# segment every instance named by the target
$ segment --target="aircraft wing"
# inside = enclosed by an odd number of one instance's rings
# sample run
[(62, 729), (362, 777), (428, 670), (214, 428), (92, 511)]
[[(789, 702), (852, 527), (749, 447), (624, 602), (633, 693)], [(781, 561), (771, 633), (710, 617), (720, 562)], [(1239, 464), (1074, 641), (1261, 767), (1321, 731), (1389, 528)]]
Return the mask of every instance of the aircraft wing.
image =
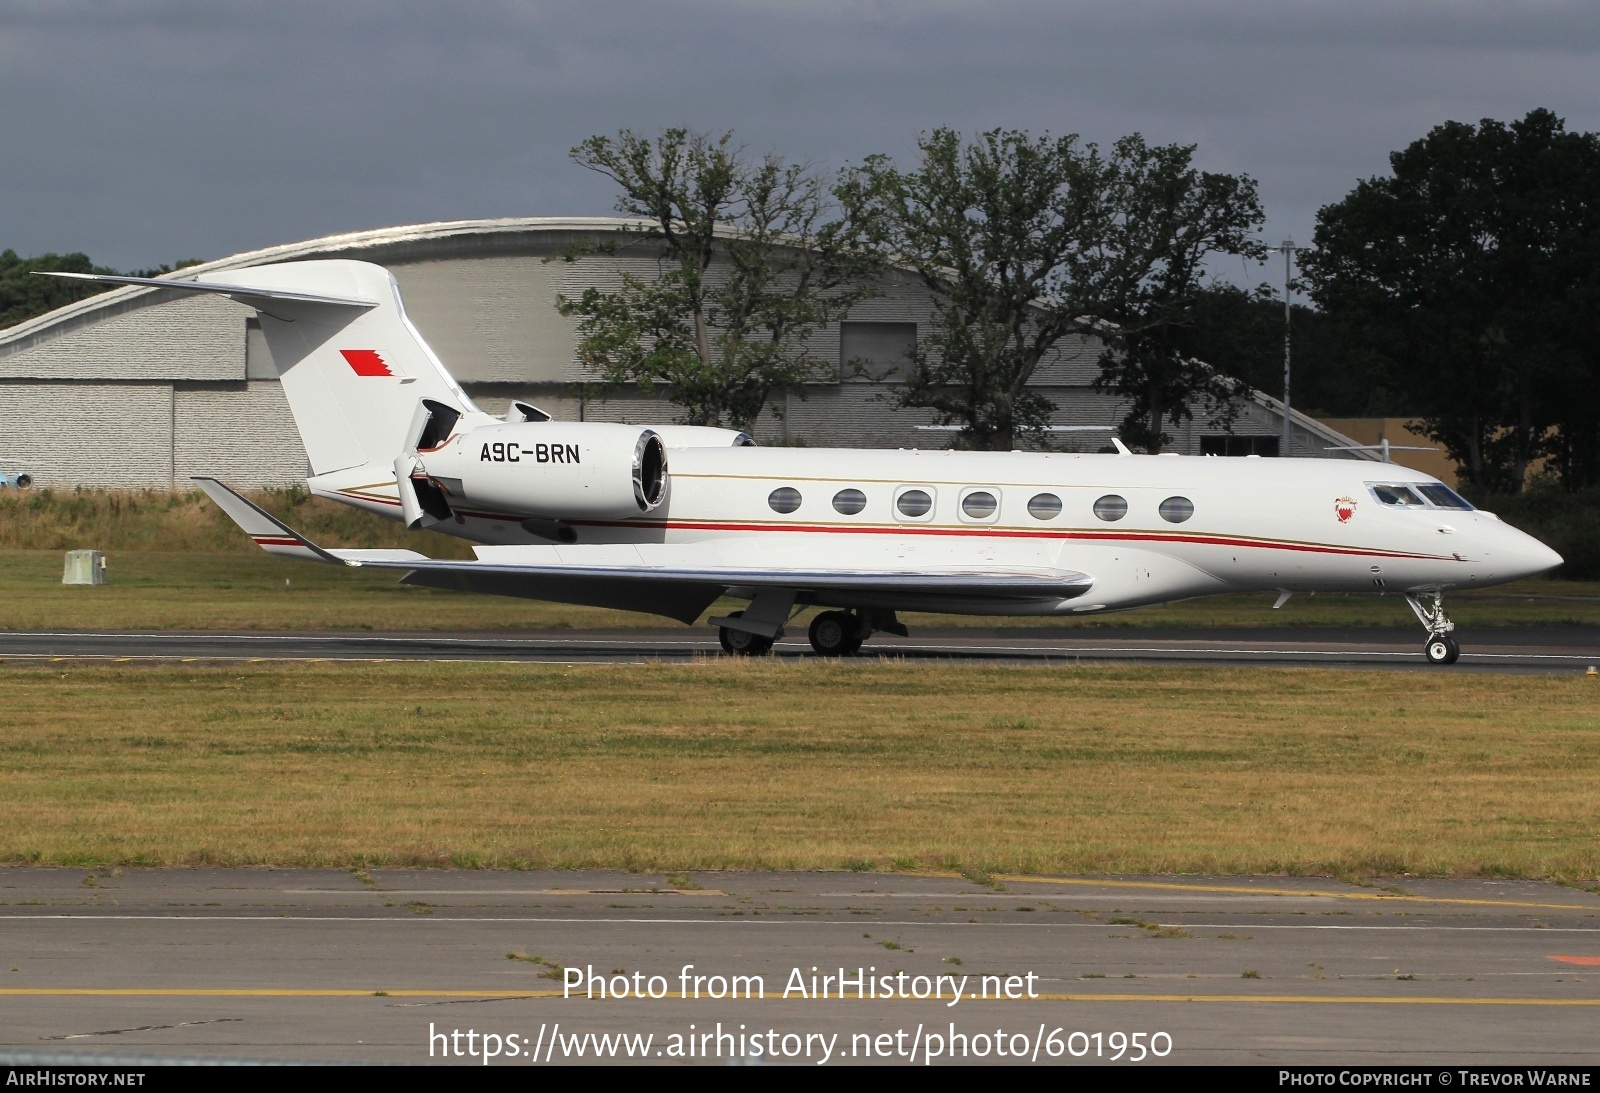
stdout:
[(1089, 575), (1050, 569), (985, 565), (922, 567), (882, 564), (869, 567), (827, 568), (814, 566), (729, 564), (723, 554), (694, 544), (621, 544), (479, 548), (478, 560), (438, 560), (407, 550), (323, 549), (215, 479), (200, 476), (194, 481), (248, 534), (269, 553), (334, 564), (404, 570), (403, 584), (640, 611), (691, 623), (719, 597), (733, 590), (791, 589), (799, 593), (915, 597), (920, 599), (1034, 602), (1057, 601), (1083, 595), (1094, 583)]

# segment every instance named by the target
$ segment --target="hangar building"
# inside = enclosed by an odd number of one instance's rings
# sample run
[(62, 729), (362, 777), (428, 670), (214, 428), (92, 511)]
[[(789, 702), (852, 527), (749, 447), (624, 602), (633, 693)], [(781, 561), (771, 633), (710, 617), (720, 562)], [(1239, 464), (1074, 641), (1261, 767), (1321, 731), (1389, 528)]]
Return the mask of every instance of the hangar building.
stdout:
[[(27, 468), (39, 486), (172, 487), (205, 473), (247, 488), (288, 485), (306, 477), (307, 461), (264, 341), (249, 311), (228, 300), (125, 286), (0, 331), (0, 457)], [(651, 253), (636, 244), (566, 262), (559, 257), (571, 248), (615, 241), (628, 222), (612, 218), (517, 218), (424, 224), (337, 235), (245, 253), (183, 270), (184, 276), (274, 262), (346, 257), (378, 263), (393, 271), (414, 324), (482, 409), (501, 414), (514, 397), (539, 405), (559, 419), (670, 423), (679, 411), (667, 399), (631, 390), (600, 398), (575, 353), (575, 321), (557, 313), (556, 298), (615, 283), (623, 271), (651, 279), (658, 269)], [(847, 319), (817, 331), (810, 347), (820, 372), (803, 396), (786, 397), (756, 428), (759, 442), (779, 445), (937, 448), (950, 444), (950, 434), (917, 430), (934, 419), (928, 412), (895, 410), (886, 396), (906, 349), (931, 317), (927, 293), (911, 275), (891, 272)], [(1064, 343), (1031, 381), (1059, 407), (1059, 424), (1115, 425), (1122, 417), (1120, 400), (1092, 390), (1100, 346), (1080, 339)], [(1229, 436), (1196, 420), (1180, 429), (1170, 450), (1190, 454), (1277, 455), (1283, 410), (1277, 400), (1255, 393)], [(1351, 441), (1301, 414), (1292, 414), (1294, 455), (1315, 455)], [(1095, 433), (1075, 441), (1090, 449), (1105, 442)]]

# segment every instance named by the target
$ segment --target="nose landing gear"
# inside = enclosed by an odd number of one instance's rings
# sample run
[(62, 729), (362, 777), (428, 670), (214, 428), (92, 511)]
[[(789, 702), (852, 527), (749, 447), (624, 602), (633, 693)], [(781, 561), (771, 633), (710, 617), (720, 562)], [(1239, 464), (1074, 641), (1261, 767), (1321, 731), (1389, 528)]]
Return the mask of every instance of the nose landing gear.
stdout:
[(1458, 659), (1460, 652), (1458, 643), (1451, 637), (1447, 635), (1429, 637), (1423, 652), (1430, 663), (1445, 665), (1453, 663)]
[(1451, 634), (1456, 626), (1445, 614), (1442, 602), (1442, 592), (1423, 593), (1430, 598), (1431, 603), (1425, 605), (1417, 594), (1406, 594), (1406, 601), (1428, 632), (1428, 637), (1424, 646), (1424, 655), (1430, 663), (1442, 665), (1454, 664), (1460, 656), (1460, 647)]

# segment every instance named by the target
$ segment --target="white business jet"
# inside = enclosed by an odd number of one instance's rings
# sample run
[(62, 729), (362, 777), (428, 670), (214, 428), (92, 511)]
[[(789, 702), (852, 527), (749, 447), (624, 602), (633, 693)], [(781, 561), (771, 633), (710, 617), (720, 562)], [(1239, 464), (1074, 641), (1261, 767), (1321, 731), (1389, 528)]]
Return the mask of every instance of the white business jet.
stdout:
[(691, 623), (722, 596), (748, 601), (746, 609), (711, 619), (729, 653), (765, 654), (800, 607), (820, 605), (808, 638), (821, 655), (853, 654), (874, 632), (906, 633), (895, 612), (909, 610), (991, 615), (1083, 616), (1212, 594), (1277, 591), (1277, 607), (1297, 591), (1403, 595), (1426, 630), (1425, 657), (1446, 665), (1460, 655), (1442, 600), (1448, 590), (1489, 586), (1545, 572), (1562, 562), (1554, 550), (1472, 506), (1436, 478), (1391, 464), (1339, 459), (1273, 459), (1054, 453), (758, 448), (743, 433), (713, 428), (560, 422), (520, 401), (501, 419), (475, 407), (406, 317), (395, 280), (380, 265), (334, 260), (265, 265), (179, 280), (79, 275), (83, 279), (221, 295), (255, 308), (311, 464), (314, 494), (477, 543), (474, 561), (435, 560), (409, 550), (322, 549), (213, 478), (196, 481), (267, 552), (341, 565), (399, 569), (402, 583), (648, 612)]

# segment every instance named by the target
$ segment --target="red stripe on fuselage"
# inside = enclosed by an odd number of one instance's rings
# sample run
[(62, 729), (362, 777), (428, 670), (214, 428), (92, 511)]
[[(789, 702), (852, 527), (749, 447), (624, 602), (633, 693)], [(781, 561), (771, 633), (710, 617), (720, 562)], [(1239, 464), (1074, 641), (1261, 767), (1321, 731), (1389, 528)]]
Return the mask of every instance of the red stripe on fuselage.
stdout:
[[(1333, 555), (1442, 561), (1459, 560), (1454, 557), (1323, 544), (1249, 539), (1229, 536), (1148, 532), (1007, 529), (1000, 531), (980, 527), (870, 526), (739, 523), (707, 521), (599, 521), (567, 520), (571, 526), (650, 529), (655, 530), (694, 530), (748, 533), (854, 534), (1037, 539), (1124, 543), (1180, 543), (1254, 549), (1272, 549)], [(458, 510), (456, 514), (470, 518), (520, 523), (525, 517), (506, 514)], [(350, 496), (398, 507), (400, 502), (380, 497), (346, 493)]]
[(1453, 560), (1448, 557), (1356, 547), (1342, 547), (1324, 544), (1249, 539), (1224, 536), (1151, 532), (1109, 532), (1066, 530), (1031, 531), (1011, 529), (1000, 531), (978, 528), (907, 526), (783, 525), (681, 522), (677, 521), (639, 522), (629, 521), (603, 522), (566, 521), (578, 526), (647, 527), (674, 530), (715, 530), (749, 532), (800, 532), (830, 534), (872, 534), (950, 536), (1125, 542), (1185, 543), (1259, 549), (1274, 549), (1331, 554), (1439, 560)]

